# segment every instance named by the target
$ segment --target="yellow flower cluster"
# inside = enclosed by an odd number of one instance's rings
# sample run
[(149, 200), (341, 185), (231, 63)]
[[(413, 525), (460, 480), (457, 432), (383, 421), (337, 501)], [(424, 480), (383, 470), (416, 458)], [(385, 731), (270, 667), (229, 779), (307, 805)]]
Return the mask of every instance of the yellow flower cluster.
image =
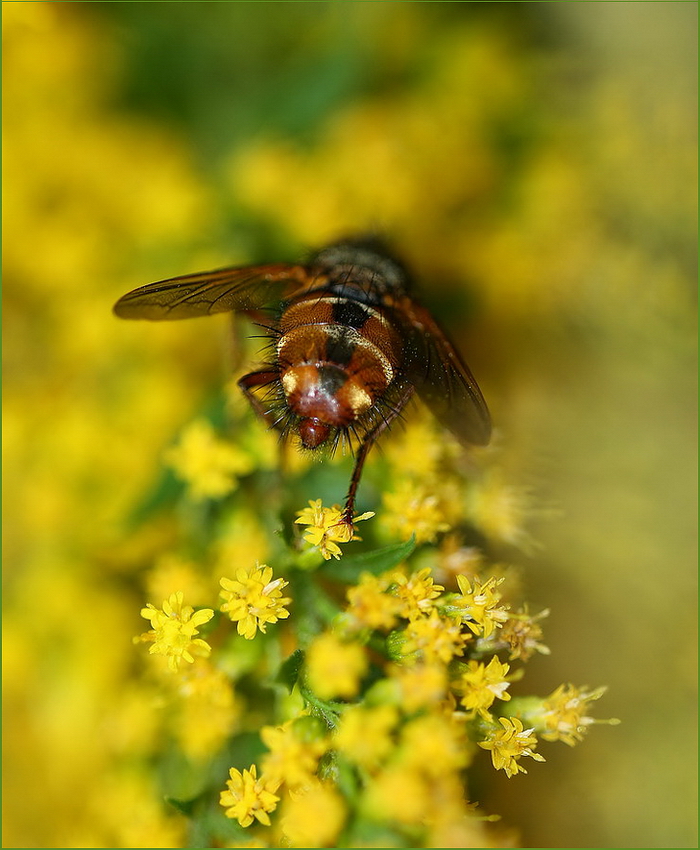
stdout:
[(519, 772), (528, 773), (520, 763), (519, 759), (524, 756), (528, 756), (539, 762), (545, 761), (543, 757), (535, 751), (537, 740), (532, 729), (525, 729), (521, 721), (517, 718), (509, 718), (503, 717), (498, 719), (502, 729), (491, 729), (485, 741), (478, 742), (480, 747), (491, 751), (493, 765), (496, 770), (504, 770), (509, 779)]
[(453, 688), (462, 695), (461, 700), (462, 704), (472, 716), (477, 712), (487, 721), (491, 721), (491, 716), (488, 710), (496, 698), (505, 701), (510, 700), (510, 695), (506, 692), (509, 684), (506, 678), (510, 666), (502, 663), (495, 655), (487, 664), (474, 660), (470, 660), (467, 665), (467, 669), (462, 671), (457, 681), (453, 683)]
[(206, 657), (211, 651), (209, 644), (201, 638), (196, 638), (199, 627), (210, 620), (214, 615), (214, 610), (204, 608), (196, 612), (191, 606), (183, 605), (183, 591), (178, 591), (163, 602), (162, 610), (149, 603), (141, 611), (141, 616), (151, 621), (153, 629), (140, 637), (139, 640), (151, 642), (149, 653), (166, 656), (170, 667), (174, 671), (178, 669), (182, 661), (193, 663), (195, 655)]
[(385, 493), (383, 499), (387, 527), (395, 535), (406, 538), (413, 533), (419, 543), (434, 541), (439, 533), (445, 532), (450, 528), (443, 506), (435, 492), (429, 486), (417, 484), (407, 480), (399, 483), (393, 491)]
[(400, 655), (407, 658), (419, 659), (429, 664), (436, 663), (449, 664), (455, 657), (463, 655), (466, 646), (470, 638), (469, 634), (464, 632), (459, 622), (451, 618), (446, 618), (440, 615), (434, 608), (429, 615), (411, 621), (407, 624), (404, 635), (405, 641), (399, 651)]
[(473, 588), (468, 579), (463, 576), (458, 576), (457, 580), (462, 596), (455, 601), (455, 605), (463, 611), (462, 619), (473, 633), (486, 639), (490, 637), (496, 628), (501, 626), (510, 619), (506, 608), (499, 606), (501, 595), (496, 589), (503, 579), (490, 578), (482, 585), (478, 577), (474, 578)]
[[(420, 407), (406, 427), (387, 441), (386, 455), (390, 474), (382, 491), (382, 523), (391, 536), (406, 539), (413, 535), (418, 543), (432, 543), (467, 521), (488, 539), (500, 544), (504, 543), (525, 551), (532, 550), (535, 544), (527, 529), (529, 517), (542, 512), (528, 489), (509, 482), (505, 472), (496, 466), (492, 456), (483, 463), (477, 451), (470, 459), (471, 467), (467, 476), (460, 466), (465, 454), (450, 433), (441, 428), (425, 408)], [(490, 448), (491, 455), (497, 455), (498, 449)]]
[(279, 727), (264, 726), (259, 735), (269, 751), (262, 757), (262, 773), (258, 779), (256, 764), (242, 772), (232, 767), (226, 789), (220, 795), (220, 802), (229, 818), (236, 819), (243, 828), (251, 825), (254, 819), (267, 826), (271, 825), (269, 817), (283, 798), (283, 811), (279, 829), (287, 844), (294, 846), (325, 846), (333, 843), (343, 825), (347, 811), (341, 796), (331, 783), (322, 781), (316, 776), (319, 760), (328, 747), (323, 725), (310, 716), (302, 716)]
[(324, 726), (311, 716), (303, 716), (277, 727), (265, 726), (261, 731), (260, 736), (268, 751), (262, 758), (262, 769), (266, 776), (273, 777), (293, 789), (302, 788), (312, 782), (318, 767), (319, 760), (327, 748)]
[(532, 494), (529, 489), (506, 482), (502, 469), (492, 468), (483, 474), (481, 478), (470, 483), (466, 488), (465, 501), (465, 510), (470, 519), (487, 537), (527, 551), (533, 548), (534, 542), (526, 527), (528, 517), (542, 510), (535, 508)]
[(448, 713), (437, 711), (405, 719), (398, 706), (388, 704), (368, 706), (358, 704), (345, 708), (334, 730), (329, 730), (313, 718), (305, 716), (280, 728), (264, 727), (260, 734), (269, 751), (262, 758), (262, 773), (258, 780), (256, 765), (242, 772), (232, 769), (226, 790), (220, 795), (228, 817), (237, 819), (242, 826), (251, 825), (254, 818), (267, 825), (270, 814), (281, 804), (282, 812), (273, 836), (285, 846), (334, 846), (348, 818), (349, 801), (335, 781), (316, 775), (321, 759), (332, 759), (340, 770), (360, 772), (365, 778), (354, 806), (362, 818), (375, 827), (426, 830), (428, 835), (463, 825), (468, 812), (464, 804), (460, 771), (470, 762), (471, 750), (463, 725), (453, 721)]
[[(436, 584), (428, 567), (411, 572), (396, 568), (377, 576), (366, 573), (347, 591), (348, 606), (337, 621), (337, 629), (319, 634), (308, 645), (298, 683), (303, 700), (313, 713), (261, 731), (261, 739), (267, 748), (258, 778), (256, 764), (241, 772), (235, 768), (220, 801), (227, 815), (246, 827), (255, 821), (272, 826), (274, 839), (294, 847), (336, 843), (352, 809), (377, 828), (419, 830), (427, 842), (434, 837), (477, 829), (464, 802), (463, 768), (472, 761), (476, 745), (491, 752), (493, 767), (511, 777), (525, 772), (521, 759), (542, 760), (534, 727), (550, 730), (541, 737), (566, 740), (573, 723), (578, 729), (588, 721), (574, 713), (599, 693), (578, 695), (564, 688), (538, 704), (539, 718), (527, 729), (519, 716), (493, 716), (495, 703), (509, 703), (510, 667), (494, 654), (487, 660), (460, 658), (481, 640), (488, 647), (495, 632), (508, 624), (512, 615), (500, 603), (500, 578), (460, 580), (458, 594)], [(348, 799), (337, 780), (338, 771), (355, 774), (356, 800)], [(384, 660), (372, 656), (367, 640), (368, 632), (385, 636)], [(535, 708), (522, 703), (517, 710), (531, 719)], [(269, 819), (279, 806), (282, 812), (276, 822)], [(371, 668), (374, 672), (369, 689), (366, 680)], [(311, 813), (326, 812), (323, 820)]]
[(593, 723), (606, 722), (615, 725), (618, 721), (614, 719), (606, 721), (597, 720), (585, 714), (589, 707), (590, 703), (600, 698), (606, 691), (605, 687), (589, 690), (576, 687), (570, 684), (561, 684), (551, 695), (544, 699), (541, 711), (535, 719), (542, 738), (549, 741), (560, 740), (571, 746), (583, 740), (584, 734)]
[(387, 631), (393, 627), (400, 615), (401, 609), (401, 602), (397, 596), (386, 592), (391, 584), (391, 578), (383, 576), (378, 576), (368, 573), (363, 573), (356, 584), (350, 587), (347, 592), (348, 606), (347, 611), (351, 625), (358, 629), (365, 628)]
[(228, 817), (237, 819), (241, 826), (246, 827), (253, 823), (254, 818), (266, 826), (270, 825), (269, 812), (273, 812), (280, 799), (275, 794), (279, 786), (279, 781), (267, 777), (258, 779), (256, 766), (252, 764), (250, 769), (241, 771), (231, 767), (226, 790), (221, 792), (220, 801)]
[(396, 573), (393, 594), (399, 599), (401, 616), (411, 620), (419, 619), (422, 615), (431, 613), (434, 601), (445, 588), (434, 583), (430, 568), (425, 568), (408, 576), (400, 571)]
[[(525, 772), (522, 759), (545, 760), (537, 750), (538, 738), (575, 744), (593, 720), (585, 714), (588, 705), (603, 693), (562, 686), (546, 699), (511, 697), (510, 686), (521, 676), (497, 655), (508, 650), (511, 660), (525, 661), (534, 650), (544, 651), (537, 617), (511, 612), (501, 594), (507, 575), (457, 574), (454, 591), (436, 582), (432, 568), (401, 563), (382, 572), (361, 572), (346, 592), (346, 603), (327, 626), (305, 640), (290, 658), (291, 710), (283, 724), (262, 726), (259, 737), (266, 750), (257, 764), (233, 766), (219, 800), (227, 817), (247, 829), (256, 825), (270, 831), (262, 846), (330, 846), (349, 839), (346, 831), (359, 820), (368, 829), (409, 835), (430, 847), (439, 841), (487, 842), (485, 820), (475, 818), (462, 773), (480, 747), (490, 752), (493, 767), (511, 777)], [(194, 759), (206, 758), (243, 724), (240, 699), (224, 671), (204, 660), (212, 652), (210, 644), (195, 635), (214, 615), (213, 609), (192, 610), (177, 591), (159, 609), (150, 604), (142, 611), (154, 628), (140, 639), (152, 642), (151, 653), (167, 656), (171, 672), (177, 673), (183, 660), (190, 663), (189, 673), (176, 679), (174, 735), (184, 752)], [(290, 597), (282, 595), (289, 582), (274, 575), (271, 566), (238, 567), (233, 577), (221, 577), (221, 611), (237, 624), (237, 633), (249, 642), (279, 620), (290, 620)], [(354, 539), (354, 528), (342, 522), (342, 511), (316, 500), (297, 515), (297, 523), (308, 526), (305, 536), (321, 556), (316, 567), (343, 554), (339, 544)], [(192, 566), (173, 558), (159, 566), (159, 575), (188, 577)], [(295, 564), (308, 594), (308, 550), (297, 549)], [(220, 659), (231, 671), (253, 669), (258, 653), (248, 662)]]
[(221, 596), (224, 600), (220, 610), (228, 614), (231, 620), (237, 623), (237, 633), (250, 640), (254, 638), (257, 631), (265, 632), (268, 623), (274, 623), (289, 616), (289, 611), (284, 607), (291, 602), (290, 598), (282, 596), (282, 590), (289, 583), (282, 579), (272, 579), (272, 569), (265, 565), (257, 565), (251, 569), (239, 568), (235, 574), (235, 579), (230, 579), (225, 577), (221, 579)]
[[(511, 695), (511, 686), (524, 672), (510, 669), (513, 661), (525, 662), (535, 652), (546, 653), (539, 622), (546, 612), (530, 617), (526, 607), (514, 613), (503, 597), (512, 598), (508, 569), (488, 572), (482, 552), (462, 544), (459, 531), (448, 536), (439, 548), (424, 547), (427, 558), (414, 569), (403, 558), (385, 570), (357, 571), (342, 607), (322, 592), (314, 571), (332, 578), (326, 563), (342, 558), (344, 545), (358, 539), (354, 525), (375, 515), (367, 511), (348, 523), (340, 506), (325, 507), (319, 498), (296, 513), (295, 524), (304, 526), (303, 544), (295, 537), (286, 549), (270, 545), (234, 497), (217, 516), (214, 576), (220, 573), (220, 611), (234, 623), (243, 645), (214, 632), (219, 664), (204, 660), (213, 653), (209, 643), (197, 637), (198, 628), (214, 616), (213, 609), (194, 610), (183, 604), (183, 591), (173, 592), (160, 610), (149, 604), (144, 610), (154, 628), (140, 639), (152, 641), (151, 653), (168, 656), (170, 672), (179, 673), (171, 692), (170, 730), (185, 755), (201, 762), (246, 725), (236, 679), (270, 663), (255, 636), (283, 620), (292, 626), (277, 633), (275, 645), (286, 646), (289, 668), (283, 678), (292, 689), (282, 724), (261, 726), (259, 737), (266, 750), (257, 762), (232, 765), (220, 802), (227, 817), (255, 833), (262, 846), (330, 846), (350, 840), (358, 822), (372, 834), (386, 832), (430, 846), (443, 842), (488, 843), (485, 817), (475, 815), (464, 780), (464, 769), (481, 749), (491, 752), (491, 765), (509, 778), (525, 772), (523, 759), (544, 760), (538, 749), (539, 739), (576, 744), (592, 721), (584, 710), (602, 691), (581, 692), (564, 685), (545, 700)], [(465, 515), (483, 532), (515, 542), (521, 517), (491, 522), (496, 515), (474, 511), (474, 485), (460, 485), (455, 472), (444, 472), (445, 461), (453, 456), (453, 446), (446, 442), (413, 462), (414, 473), (384, 498), (384, 526), (426, 545)], [(217, 499), (234, 491), (237, 476), (251, 471), (205, 422), (194, 422), (170, 457), (194, 497)], [(190, 561), (172, 556), (160, 560), (148, 578), (154, 590), (179, 582), (206, 603), (208, 586)], [(225, 564), (254, 545), (276, 551), (290, 572), (289, 580), (277, 577), (266, 563), (238, 567), (231, 576)], [(306, 603), (292, 616), (290, 584)], [(419, 419), (416, 432), (422, 441), (432, 426)], [(413, 511), (402, 498), (423, 491)], [(189, 662), (187, 675), (178, 672), (182, 661)], [(413, 426), (408, 426), (405, 440), (414, 439)]]
[(317, 548), (325, 560), (332, 558), (340, 559), (342, 553), (339, 544), (362, 539), (354, 532), (354, 523), (368, 519), (374, 516), (374, 512), (366, 512), (353, 518), (353, 524), (345, 522), (343, 512), (337, 504), (330, 508), (322, 506), (322, 500), (309, 500), (309, 506), (298, 513), (296, 523), (308, 526), (304, 531), (304, 537), (313, 547)]
[(219, 499), (231, 493), (237, 485), (237, 478), (251, 472), (254, 467), (252, 459), (234, 445), (217, 438), (211, 425), (203, 419), (197, 419), (185, 429), (178, 444), (166, 452), (165, 460), (174, 470), (179, 478), (187, 483), (190, 496), (195, 501), (206, 499)]
[(183, 675), (175, 684), (172, 724), (173, 735), (183, 752), (195, 762), (201, 761), (217, 752), (224, 743), (238, 728), (241, 720), (242, 706), (227, 675), (207, 661), (199, 661), (184, 670)]
[(362, 646), (353, 642), (344, 642), (331, 633), (324, 633), (315, 638), (308, 649), (306, 658), (307, 668), (307, 677), (310, 687), (321, 699), (326, 700), (336, 697), (349, 698), (356, 696), (359, 690), (360, 680), (368, 668), (368, 660)]
[[(183, 603), (183, 592), (173, 593), (160, 610), (149, 604), (143, 612), (154, 628), (140, 639), (152, 642), (151, 652), (168, 656), (170, 671), (178, 673), (182, 660), (190, 662), (189, 673), (176, 679), (174, 737), (188, 757), (202, 760), (245, 724), (234, 679), (266, 662), (262, 651), (243, 648), (278, 621), (288, 620), (291, 628), (277, 635), (289, 654), (279, 674), (291, 689), (283, 723), (262, 725), (258, 737), (266, 750), (257, 762), (233, 765), (219, 801), (227, 817), (246, 829), (255, 828), (263, 846), (332, 846), (352, 840), (358, 823), (371, 834), (386, 832), (432, 847), (439, 841), (489, 844), (484, 817), (475, 815), (463, 774), (481, 748), (491, 753), (492, 766), (510, 778), (524, 772), (523, 759), (545, 760), (538, 750), (539, 739), (576, 744), (593, 720), (585, 714), (589, 704), (603, 693), (562, 686), (546, 698), (512, 696), (511, 686), (524, 672), (510, 669), (513, 660), (526, 661), (534, 651), (547, 651), (541, 643), (540, 615), (531, 617), (525, 608), (515, 614), (502, 600), (508, 573), (482, 575), (483, 559), (470, 556), (455, 562), (457, 574), (444, 573), (454, 590), (436, 582), (432, 567), (401, 561), (385, 570), (359, 571), (340, 608), (323, 595), (315, 597), (329, 620), (323, 628), (312, 610), (290, 614), (291, 597), (282, 595), (291, 582), (308, 604), (320, 590), (306, 550), (297, 545), (285, 555), (291, 580), (276, 577), (266, 564), (236, 568), (233, 577), (221, 577), (221, 612), (227, 615), (244, 641), (235, 645), (215, 632), (221, 668), (204, 659), (212, 653), (211, 645), (197, 636), (198, 628), (214, 616), (212, 608), (195, 611)], [(297, 514), (296, 523), (306, 525), (305, 537), (319, 555), (314, 567), (323, 573), (327, 561), (342, 556), (341, 544), (357, 538), (338, 507), (325, 508), (319, 499)], [(188, 579), (192, 566), (174, 558), (159, 565), (159, 575)], [(456, 555), (454, 539), (446, 551)], [(458, 571), (467, 563), (469, 577)], [(498, 655), (509, 652), (509, 664)]]

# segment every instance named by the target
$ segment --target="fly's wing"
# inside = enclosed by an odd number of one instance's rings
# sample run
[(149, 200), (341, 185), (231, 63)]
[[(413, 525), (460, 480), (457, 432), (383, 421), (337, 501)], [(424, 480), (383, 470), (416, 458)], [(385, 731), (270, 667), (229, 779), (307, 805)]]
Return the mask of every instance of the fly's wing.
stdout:
[(419, 395), (441, 423), (454, 433), (461, 443), (487, 445), (491, 434), (491, 423), (488, 408), (475, 379), (453, 345), (428, 312), (410, 299), (404, 297), (395, 305), (396, 315), (406, 331), (406, 361), (404, 365), (406, 376), (414, 385)]
[(128, 319), (171, 320), (191, 318), (231, 311), (243, 312), (256, 310), (281, 300), (293, 292), (321, 283), (318, 275), (307, 267), (281, 263), (239, 268), (227, 268), (177, 277), (145, 285), (130, 292), (118, 300), (113, 309), (117, 316)]

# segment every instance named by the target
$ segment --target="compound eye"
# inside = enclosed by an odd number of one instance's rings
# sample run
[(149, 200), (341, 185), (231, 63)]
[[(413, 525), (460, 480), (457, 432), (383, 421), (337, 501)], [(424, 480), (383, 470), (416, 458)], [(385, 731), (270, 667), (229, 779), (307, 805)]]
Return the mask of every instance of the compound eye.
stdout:
[(326, 424), (315, 418), (305, 418), (299, 423), (298, 430), (302, 444), (305, 448), (314, 449), (320, 446), (328, 439), (330, 432), (330, 427)]

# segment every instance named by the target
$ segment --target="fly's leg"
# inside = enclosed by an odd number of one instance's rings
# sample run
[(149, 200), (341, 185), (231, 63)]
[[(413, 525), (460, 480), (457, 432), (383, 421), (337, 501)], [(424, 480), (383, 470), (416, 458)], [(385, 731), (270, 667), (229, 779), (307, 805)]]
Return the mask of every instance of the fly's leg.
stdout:
[(275, 427), (271, 412), (265, 408), (260, 400), (253, 391), (254, 388), (274, 384), (279, 380), (279, 375), (277, 371), (269, 369), (250, 373), (240, 378), (237, 383), (239, 387), (244, 394), (256, 414), (268, 423), (271, 427)]
[(266, 409), (253, 390), (258, 387), (271, 385), (279, 381), (279, 373), (275, 370), (269, 369), (247, 374), (238, 380), (238, 384), (256, 414), (267, 423), (269, 427), (274, 428), (280, 432), (279, 453), (279, 468), (282, 473), (287, 465), (285, 448), (287, 443), (284, 422), (279, 422), (279, 413), (273, 410)]
[(395, 418), (399, 415), (414, 393), (414, 387), (409, 384), (405, 388), (395, 404), (391, 408), (386, 416), (371, 430), (365, 436), (357, 453), (344, 508), (342, 522), (351, 527), (354, 510), (356, 496), (362, 473), (363, 467), (369, 451), (379, 437), (390, 425)]
[(270, 493), (271, 500), (267, 507), (272, 507), (273, 502), (277, 510), (282, 501), (281, 477), (284, 473), (287, 442), (284, 438), (284, 429), (274, 422), (275, 413), (265, 408), (261, 401), (255, 394), (254, 389), (260, 387), (269, 386), (279, 381), (279, 375), (277, 371), (272, 369), (268, 369), (247, 374), (240, 378), (237, 383), (256, 414), (270, 426), (281, 432), (279, 444), (279, 460), (277, 480), (274, 493)]

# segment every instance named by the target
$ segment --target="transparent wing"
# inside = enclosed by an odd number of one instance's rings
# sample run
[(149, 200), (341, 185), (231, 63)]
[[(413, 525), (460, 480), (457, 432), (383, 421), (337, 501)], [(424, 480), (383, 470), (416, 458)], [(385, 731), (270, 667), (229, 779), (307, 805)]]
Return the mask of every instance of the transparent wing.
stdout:
[(491, 433), (491, 421), (487, 405), (475, 379), (453, 345), (426, 309), (405, 297), (397, 305), (396, 315), (403, 324), (406, 332), (406, 361), (404, 367), (407, 378), (414, 384), (418, 393), (440, 422), (455, 434), (461, 442), (482, 445), (488, 444)]
[(321, 280), (307, 267), (282, 263), (240, 268), (227, 268), (177, 277), (145, 285), (130, 292), (118, 300), (113, 309), (117, 316), (128, 319), (170, 320), (198, 317), (223, 312), (256, 310), (283, 299), (291, 293), (317, 283)]

